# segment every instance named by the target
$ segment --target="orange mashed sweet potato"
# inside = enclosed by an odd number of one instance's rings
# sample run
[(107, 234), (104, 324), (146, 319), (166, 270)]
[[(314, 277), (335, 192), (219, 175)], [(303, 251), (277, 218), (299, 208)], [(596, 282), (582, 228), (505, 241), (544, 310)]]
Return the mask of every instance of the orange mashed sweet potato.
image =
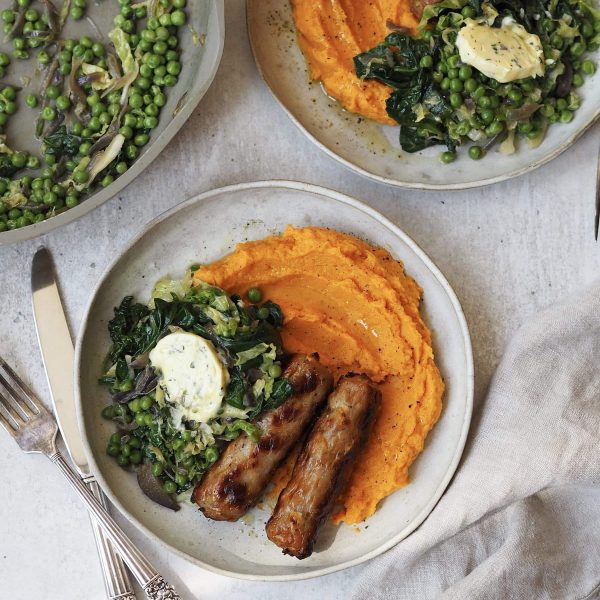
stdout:
[(353, 57), (381, 43), (390, 32), (388, 26), (389, 22), (401, 27), (416, 28), (417, 21), (411, 11), (408, 0), (292, 0), (293, 13), (300, 46), (308, 61), (311, 79), (322, 82), (327, 93), (338, 101), (347, 110), (387, 124), (397, 124), (386, 114), (385, 103), (390, 93), (390, 88), (376, 81), (361, 81), (355, 74)]
[(366, 444), (358, 457), (348, 484), (340, 500), (341, 509), (333, 516), (336, 522), (358, 523), (373, 513), (382, 499), (409, 482), (408, 468), (423, 448), (425, 437), (440, 416), (444, 384), (434, 360), (430, 334), (419, 313), (422, 291), (416, 282), (405, 273), (402, 263), (393, 259), (388, 252), (344, 233), (316, 227), (296, 228), (289, 226), (282, 235), (240, 244), (233, 253), (218, 261), (195, 271), (194, 277), (243, 296), (250, 287), (258, 286), (264, 298), (280, 304), (285, 318), (282, 335), (285, 348), (292, 352), (309, 353), (318, 352), (322, 362), (330, 367), (337, 377), (349, 371), (365, 373), (381, 386), (382, 402)]

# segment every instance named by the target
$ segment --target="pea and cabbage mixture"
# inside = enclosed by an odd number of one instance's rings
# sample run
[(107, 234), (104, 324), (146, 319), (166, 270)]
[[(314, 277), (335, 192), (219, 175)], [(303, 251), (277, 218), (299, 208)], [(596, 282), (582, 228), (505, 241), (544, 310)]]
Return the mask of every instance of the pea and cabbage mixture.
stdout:
[(108, 387), (113, 399), (102, 411), (103, 417), (114, 422), (117, 428), (107, 441), (106, 451), (123, 468), (136, 468), (140, 485), (144, 492), (157, 502), (172, 508), (178, 508), (171, 495), (184, 492), (196, 484), (208, 468), (217, 460), (221, 448), (243, 431), (255, 439), (260, 434), (250, 421), (263, 411), (278, 406), (293, 392), (290, 383), (282, 376), (281, 359), (283, 351), (279, 330), (283, 323), (283, 315), (278, 305), (269, 301), (261, 302), (261, 292), (256, 288), (249, 288), (246, 300), (204, 283), (192, 288), (191, 269), (183, 280), (162, 280), (157, 283), (148, 304), (136, 303), (130, 295), (116, 308), (107, 328), (112, 342), (101, 383)]
[(445, 145), (447, 150), (439, 155), (442, 163), (454, 162), (460, 145), (468, 145), (469, 157), (477, 161), (494, 146), (507, 155), (515, 152), (520, 138), (533, 148), (541, 144), (550, 125), (571, 122), (582, 101), (578, 91), (587, 76), (594, 74), (597, 65), (587, 54), (600, 48), (600, 13), (589, 0), (445, 0), (425, 7), (415, 36), (404, 30), (394, 31), (378, 46), (354, 58), (356, 74), (361, 78), (378, 80), (392, 88), (386, 106), (387, 114), (400, 124), (400, 143), (403, 150), (412, 153), (434, 145)]
[[(68, 17), (79, 21), (85, 14), (86, 0), (62, 0), (60, 8), (57, 0), (16, 0), (11, 7), (0, 12), (4, 32), (12, 45), (12, 53), (0, 52), (0, 218), (0, 233), (43, 221), (76, 206), (95, 189), (108, 186), (128, 169), (140, 154), (158, 123), (167, 100), (168, 89), (176, 85), (182, 68), (178, 32), (187, 23), (186, 0), (113, 0), (102, 3), (103, 10), (115, 9), (114, 28), (103, 38), (95, 26), (88, 27), (97, 37), (84, 35), (78, 39), (63, 38), (62, 31)], [(14, 147), (6, 133), (11, 117), (18, 111), (28, 111), (35, 122), (35, 135), (39, 143), (39, 154), (32, 154)], [(10, 85), (12, 60), (31, 61), (31, 75), (42, 73), (39, 87), (30, 76)]]

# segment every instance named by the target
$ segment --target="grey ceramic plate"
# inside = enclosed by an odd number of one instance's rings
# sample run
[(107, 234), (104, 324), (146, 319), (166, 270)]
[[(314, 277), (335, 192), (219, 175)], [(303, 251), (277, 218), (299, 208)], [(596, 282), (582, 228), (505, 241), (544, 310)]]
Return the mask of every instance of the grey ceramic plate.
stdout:
[(276, 98), (296, 125), (322, 150), (352, 170), (377, 181), (405, 188), (437, 190), (458, 190), (491, 184), (524, 174), (551, 160), (568, 148), (600, 117), (600, 71), (586, 80), (585, 85), (578, 90), (582, 97), (582, 104), (571, 124), (551, 126), (545, 141), (536, 149), (529, 149), (524, 142), (518, 152), (509, 156), (492, 151), (481, 161), (472, 161), (463, 151), (458, 160), (450, 165), (442, 165), (437, 157), (444, 147), (433, 147), (411, 155), (400, 150), (398, 139), (398, 127), (385, 126), (345, 111), (333, 100), (326, 95), (319, 84), (310, 81), (306, 62), (297, 43), (294, 23), (289, 0), (247, 0), (247, 16), (249, 36), (257, 65), (265, 81)]
[[(307, 184), (274, 181), (238, 185), (207, 192), (176, 207), (154, 221), (112, 263), (93, 292), (77, 342), (75, 383), (81, 430), (92, 470), (113, 503), (141, 530), (191, 562), (219, 573), (248, 579), (295, 580), (326, 574), (363, 562), (392, 547), (415, 529), (428, 515), (448, 485), (461, 456), (471, 417), (473, 387), (473, 368), (470, 339), (459, 302), (442, 274), (406, 234), (371, 208), (342, 194)], [(426, 440), (425, 449), (411, 468), (411, 483), (385, 499), (374, 515), (358, 526), (325, 527), (315, 554), (302, 561), (282, 555), (281, 550), (267, 540), (264, 529), (270, 510), (254, 508), (239, 523), (209, 521), (190, 503), (176, 513), (155, 504), (141, 493), (134, 476), (119, 468), (104, 450), (113, 426), (99, 415), (109, 399), (105, 389), (98, 384), (102, 361), (108, 349), (107, 321), (112, 317), (112, 309), (128, 293), (141, 300), (148, 298), (155, 281), (164, 275), (181, 276), (190, 263), (210, 263), (231, 251), (238, 242), (261, 238), (283, 230), (290, 223), (297, 226), (325, 226), (357, 235), (385, 248), (404, 262), (406, 270), (424, 289), (423, 315), (432, 329), (436, 358), (447, 386), (441, 418)]]
[[(203, 43), (193, 43), (191, 27), (182, 27), (181, 42), (183, 68), (177, 85), (167, 92), (168, 100), (162, 110), (159, 125), (152, 133), (150, 141), (131, 168), (107, 188), (101, 188), (76, 207), (38, 224), (0, 234), (0, 245), (7, 244), (36, 237), (81, 217), (114, 196), (137, 177), (159, 154), (188, 118), (208, 89), (215, 75), (221, 58), (224, 42), (224, 0), (196, 0), (187, 4), (188, 22), (195, 32), (203, 39)], [(41, 74), (36, 71), (36, 61), (33, 57), (26, 61), (12, 60), (3, 84), (12, 83), (24, 89), (19, 95), (19, 110), (10, 120), (7, 132), (10, 145), (15, 148), (25, 149), (39, 156), (39, 145), (34, 138), (34, 117), (38, 114), (25, 105), (24, 98), (27, 93), (36, 93), (39, 88)], [(117, 12), (117, 4), (112, 2), (88, 3), (87, 13), (102, 33), (107, 33), (113, 26), (113, 19)], [(65, 28), (65, 35), (75, 37), (86, 35), (97, 39), (97, 34), (86, 20), (75, 23), (69, 18)], [(21, 82), (22, 76), (33, 77), (25, 87)], [(177, 114), (172, 116), (177, 107)]]

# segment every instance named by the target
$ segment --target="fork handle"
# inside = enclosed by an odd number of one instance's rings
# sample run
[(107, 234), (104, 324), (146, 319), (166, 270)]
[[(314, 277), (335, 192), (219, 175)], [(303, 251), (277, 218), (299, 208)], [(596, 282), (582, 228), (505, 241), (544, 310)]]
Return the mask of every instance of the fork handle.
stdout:
[[(91, 519), (93, 531), (100, 560), (108, 600), (137, 600), (123, 562), (121, 558), (115, 550), (96, 520)], [(108, 506), (106, 498), (102, 492), (95, 478), (91, 475), (82, 479), (95, 497), (102, 505), (108, 511)]]
[(71, 468), (58, 451), (48, 456), (61, 471), (87, 506), (90, 513), (103, 529), (105, 533), (126, 563), (133, 575), (144, 590), (150, 600), (181, 600), (181, 598), (156, 570), (126, 535), (106, 510), (91, 493), (81, 479)]

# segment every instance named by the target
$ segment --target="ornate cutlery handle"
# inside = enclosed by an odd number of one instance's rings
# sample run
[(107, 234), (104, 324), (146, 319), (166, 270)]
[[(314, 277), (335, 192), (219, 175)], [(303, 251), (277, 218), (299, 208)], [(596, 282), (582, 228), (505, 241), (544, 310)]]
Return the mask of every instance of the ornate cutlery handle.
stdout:
[(131, 572), (151, 600), (181, 600), (180, 596), (174, 590), (154, 568), (121, 529), (106, 510), (90, 492), (78, 475), (71, 468), (58, 451), (48, 456), (69, 481), (80, 497), (86, 504), (91, 514), (103, 529), (106, 534), (128, 566)]
[[(92, 527), (103, 573), (108, 600), (136, 600), (134, 592), (123, 562), (121, 558), (117, 553), (99, 525), (94, 519), (91, 519)], [(108, 510), (107, 500), (94, 477), (91, 475), (82, 479), (97, 500), (101, 503), (104, 508)]]

